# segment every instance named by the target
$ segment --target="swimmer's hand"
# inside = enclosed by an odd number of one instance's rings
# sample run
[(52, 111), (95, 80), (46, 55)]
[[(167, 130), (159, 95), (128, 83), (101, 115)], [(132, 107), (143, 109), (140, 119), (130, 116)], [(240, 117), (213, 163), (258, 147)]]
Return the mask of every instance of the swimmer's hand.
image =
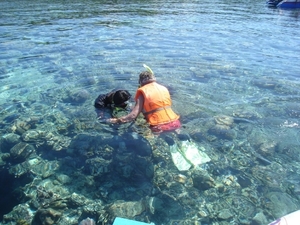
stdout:
[(109, 123), (114, 123), (112, 124), (119, 123), (125, 123), (126, 121), (124, 119), (120, 118), (111, 118), (106, 121)]
[(114, 123), (112, 124), (117, 123), (118, 123), (118, 118), (109, 118), (111, 119), (107, 119), (108, 124), (109, 123)]

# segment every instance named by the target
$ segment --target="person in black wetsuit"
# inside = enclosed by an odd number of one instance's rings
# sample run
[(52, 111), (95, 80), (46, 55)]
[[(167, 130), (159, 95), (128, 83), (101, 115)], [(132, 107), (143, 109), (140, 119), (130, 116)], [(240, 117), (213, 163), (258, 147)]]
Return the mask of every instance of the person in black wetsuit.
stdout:
[(100, 94), (95, 100), (94, 105), (96, 109), (97, 115), (99, 119), (104, 117), (104, 113), (103, 109), (107, 108), (112, 109), (120, 108), (125, 110), (126, 109), (128, 105), (128, 101), (131, 97), (131, 94), (126, 90), (120, 89), (116, 89), (118, 90), (114, 90), (106, 94)]

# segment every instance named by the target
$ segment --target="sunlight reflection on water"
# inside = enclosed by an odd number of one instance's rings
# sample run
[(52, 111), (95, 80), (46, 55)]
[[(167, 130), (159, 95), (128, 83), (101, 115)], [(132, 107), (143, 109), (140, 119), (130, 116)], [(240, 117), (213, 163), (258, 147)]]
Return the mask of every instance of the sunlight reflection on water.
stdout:
[[(111, 127), (93, 126), (96, 119), (93, 102), (98, 95), (119, 87), (127, 89), (134, 95), (138, 82), (137, 78), (144, 62), (153, 69), (159, 82), (168, 87), (172, 96), (174, 110), (180, 114), (184, 129), (194, 141), (204, 145), (213, 162), (206, 167), (214, 182), (223, 184), (222, 188), (196, 191), (197, 201), (206, 193), (211, 204), (184, 209), (186, 214), (191, 211), (199, 216), (199, 221), (207, 223), (224, 219), (212, 213), (212, 208), (221, 212), (216, 195), (223, 199), (223, 204), (246, 204), (246, 210), (224, 220), (229, 223), (235, 220), (240, 222), (252, 222), (255, 202), (269, 221), (282, 215), (266, 203), (278, 196), (277, 192), (289, 195), (286, 199), (293, 198), (295, 206), (300, 207), (297, 180), (288, 181), (289, 177), (300, 173), (297, 163), (299, 163), (298, 144), (300, 109), (299, 54), (300, 50), (299, 23), (299, 11), (285, 11), (267, 8), (262, 1), (252, 1), (250, 5), (240, 1), (215, 2), (207, 1), (180, 2), (176, 1), (137, 1), (129, 3), (100, 1), (73, 2), (67, 4), (61, 0), (51, 3), (43, 1), (0, 2), (1, 11), (0, 40), (0, 115), (1, 119), (0, 128), (2, 137), (10, 133), (17, 133), (21, 138), (26, 129), (56, 130), (50, 140), (66, 148), (68, 142), (82, 141), (77, 135), (83, 132), (100, 135), (105, 143), (132, 127), (117, 132)], [(157, 215), (150, 215), (153, 219), (166, 224), (177, 217), (173, 214), (165, 221)], [(42, 114), (42, 119), (33, 126), (27, 121)], [(211, 218), (200, 217), (197, 211), (205, 209)], [(281, 205), (287, 211), (294, 210), (286, 202)], [(233, 117), (231, 125), (219, 120)], [(60, 148), (48, 140), (47, 148)], [(225, 185), (239, 183), (240, 188)], [(122, 195), (113, 190), (112, 197)], [(193, 190), (188, 189), (188, 196), (195, 194)], [(34, 144), (39, 147), (45, 139)], [(184, 207), (190, 205), (182, 200)], [(136, 127), (139, 132), (145, 127)], [(1, 150), (3, 154), (10, 150)], [(250, 202), (246, 197), (256, 201)]]

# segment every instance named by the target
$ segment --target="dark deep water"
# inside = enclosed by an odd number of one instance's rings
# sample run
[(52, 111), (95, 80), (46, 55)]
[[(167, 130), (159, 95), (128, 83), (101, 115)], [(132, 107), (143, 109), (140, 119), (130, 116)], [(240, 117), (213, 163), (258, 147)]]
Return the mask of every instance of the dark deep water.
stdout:
[[(210, 224), (248, 224), (263, 215), (259, 221), (266, 223), (300, 208), (299, 160), (300, 76), (299, 56), (300, 50), (300, 11), (267, 8), (264, 1), (167, 1), (0, 1), (0, 145), (1, 217), (12, 212), (1, 224), (14, 224), (13, 217), (22, 212), (12, 208), (20, 204), (34, 214), (41, 206), (32, 187), (50, 189), (67, 199), (68, 193), (76, 193), (94, 201), (101, 201), (100, 205), (113, 204), (116, 200), (135, 201), (146, 199), (151, 202), (158, 201), (155, 212), (149, 211), (136, 215), (134, 219), (146, 222), (148, 218), (157, 224), (193, 223)], [(135, 133), (147, 139), (145, 128), (138, 125), (117, 129), (97, 123), (93, 102), (98, 94), (108, 92), (116, 87), (127, 89), (134, 95), (143, 63), (149, 65), (154, 71), (159, 82), (168, 87), (172, 97), (174, 110), (180, 114), (184, 129), (194, 141), (204, 148), (212, 161), (202, 167), (204, 176), (195, 171), (181, 172), (173, 168), (171, 160), (163, 173), (157, 167), (164, 165), (156, 155), (150, 160), (139, 156), (126, 162), (140, 162), (130, 169), (132, 176), (128, 176), (116, 169), (106, 175), (95, 171), (106, 146), (118, 153), (125, 142), (127, 150), (146, 148), (146, 142), (135, 144)], [(56, 224), (75, 224), (86, 216), (92, 217), (91, 211), (79, 208), (80, 216), (66, 210), (57, 209), (62, 215)], [(180, 174), (192, 179), (193, 185), (168, 180), (168, 176)], [(156, 142), (149, 138), (154, 151), (169, 152), (161, 141)], [(153, 178), (141, 169), (148, 166), (153, 170)], [(157, 178), (166, 179), (167, 186), (160, 186)], [(158, 205), (175, 209), (164, 212)], [(114, 161), (108, 166), (115, 168), (121, 166)], [(78, 181), (85, 179), (86, 185), (77, 185)], [(99, 214), (93, 217), (100, 223)], [(125, 134), (134, 131), (134, 136)]]

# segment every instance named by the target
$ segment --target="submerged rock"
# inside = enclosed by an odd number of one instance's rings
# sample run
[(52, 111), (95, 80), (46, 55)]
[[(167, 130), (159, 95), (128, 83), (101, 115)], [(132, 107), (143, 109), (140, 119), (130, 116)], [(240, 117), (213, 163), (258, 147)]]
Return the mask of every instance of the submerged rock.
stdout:
[(131, 219), (145, 211), (146, 208), (145, 207), (142, 201), (133, 201), (129, 202), (116, 202), (111, 205), (107, 210), (112, 217), (116, 217), (116, 216), (120, 217), (127, 218)]
[(88, 217), (88, 218), (83, 220), (78, 224), (81, 225), (96, 225), (95, 221), (92, 219)]
[(258, 149), (258, 153), (264, 156), (273, 155), (275, 151), (275, 149), (277, 145), (278, 144), (274, 141), (268, 140), (264, 140), (264, 142), (260, 145)]
[(16, 222), (18, 225), (18, 221), (28, 222), (26, 223), (30, 225), (34, 217), (34, 211), (32, 211), (27, 203), (23, 203), (25, 204), (20, 204), (14, 207), (12, 211), (9, 213), (3, 216), (3, 223), (16, 224), (12, 222)]
[(86, 160), (86, 171), (93, 176), (100, 176), (109, 173), (111, 170), (111, 160), (106, 160), (100, 157), (95, 157), (97, 158), (94, 158)]
[(263, 89), (273, 89), (279, 84), (275, 81), (271, 80), (267, 78), (264, 78), (260, 79), (254, 79), (252, 82), (253, 85)]
[(257, 110), (253, 107), (249, 107), (245, 108), (236, 110), (232, 113), (232, 116), (240, 119), (243, 118), (253, 120), (258, 119), (263, 117), (255, 111)]
[(61, 135), (54, 134), (50, 132), (49, 133), (45, 135), (46, 142), (49, 147), (53, 147), (51, 148), (55, 151), (60, 151), (64, 149), (67, 149), (71, 143), (72, 139), (69, 137)]
[(30, 160), (29, 163), (34, 163), (30, 168), (32, 173), (37, 175), (43, 178), (47, 178), (56, 173), (56, 172), (60, 166), (59, 162), (55, 160), (51, 161), (43, 160), (39, 161), (37, 158), (34, 162), (34, 160)]
[(23, 133), (22, 135), (22, 139), (27, 142), (32, 141), (38, 141), (42, 136), (43, 134), (44, 133), (38, 130), (34, 130), (32, 129), (30, 130), (29, 130)]
[(233, 117), (228, 116), (224, 115), (219, 115), (215, 117), (214, 117), (216, 124), (223, 125), (230, 127), (233, 125), (234, 121)]
[(232, 217), (233, 217), (233, 216), (232, 212), (228, 209), (223, 209), (219, 211), (218, 214), (218, 218), (224, 220), (226, 220)]
[(11, 159), (12, 160), (16, 162), (22, 162), (26, 160), (29, 156), (30, 154), (34, 152), (34, 150), (35, 150), (33, 146), (29, 144), (24, 142), (20, 142), (10, 149), (10, 153)]
[(73, 206), (85, 206), (83, 205), (87, 204), (87, 202), (88, 200), (82, 195), (76, 193), (72, 193), (70, 197), (69, 196), (69, 201), (71, 205), (71, 206), (75, 207)]
[(270, 206), (270, 210), (271, 210), (273, 215), (275, 218), (279, 218), (290, 213), (299, 209), (299, 204), (297, 204), (295, 200), (292, 197), (285, 193), (279, 192), (271, 192), (267, 194), (267, 196), (271, 203)]
[(56, 223), (62, 215), (63, 214), (53, 209), (49, 208), (47, 209), (39, 209), (36, 213), (36, 217), (35, 217), (38, 222), (43, 225), (51, 225)]
[[(177, 194), (172, 192), (164, 191), (161, 192), (161, 193), (154, 197), (149, 198), (147, 202), (147, 208), (153, 215), (156, 219), (160, 218), (167, 218), (180, 219), (184, 218), (184, 215), (183, 206), (188, 205), (188, 207), (195, 204), (191, 204), (192, 202), (188, 200), (190, 199), (187, 194), (188, 193), (183, 193), (184, 189), (183, 191), (182, 186), (184, 185), (173, 183), (173, 187), (175, 187)], [(178, 196), (182, 194), (182, 197)], [(170, 188), (170, 190), (173, 189), (174, 188)]]
[(30, 170), (30, 166), (27, 161), (20, 163), (16, 165), (12, 166), (9, 168), (9, 172), (10, 174), (16, 176), (14, 177), (19, 177), (26, 173)]
[(0, 147), (2, 152), (5, 153), (3, 152), (8, 152), (13, 146), (20, 142), (21, 138), (20, 139), (20, 135), (13, 133), (9, 133), (7, 134), (6, 134), (1, 137), (0, 138)]
[(261, 212), (258, 213), (253, 217), (252, 222), (251, 224), (256, 225), (263, 225), (268, 224), (268, 222), (266, 216)]
[(203, 191), (216, 186), (215, 180), (205, 171), (197, 170), (192, 174), (193, 183), (194, 187), (198, 189)]
[(21, 135), (28, 130), (32, 128), (32, 123), (31, 125), (30, 121), (20, 120), (18, 120), (8, 129), (12, 132), (14, 132)]
[(214, 125), (216, 126), (211, 127), (208, 131), (208, 133), (216, 136), (222, 139), (226, 139), (231, 140), (235, 139), (237, 136), (237, 135), (236, 131), (230, 128), (230, 126), (218, 124)]
[(69, 91), (64, 97), (63, 95), (63, 100), (64, 102), (77, 103), (83, 103), (90, 97), (90, 93), (86, 89), (83, 89), (79, 90), (75, 90)]

